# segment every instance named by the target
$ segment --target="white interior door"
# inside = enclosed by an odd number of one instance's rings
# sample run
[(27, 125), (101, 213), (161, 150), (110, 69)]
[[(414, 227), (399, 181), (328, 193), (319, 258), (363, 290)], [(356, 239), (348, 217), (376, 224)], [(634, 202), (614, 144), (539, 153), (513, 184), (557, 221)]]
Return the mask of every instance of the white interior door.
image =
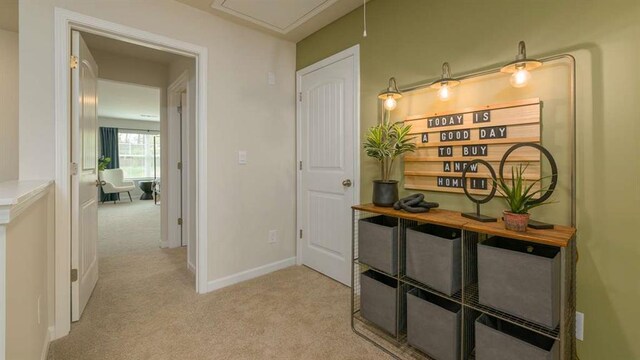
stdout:
[(302, 263), (347, 285), (351, 284), (351, 212), (350, 207), (356, 203), (358, 196), (357, 178), (358, 136), (358, 65), (357, 47), (335, 55), (299, 72), (298, 77), (299, 105), (298, 111), (299, 131), (298, 139), (299, 165), (298, 218), (300, 229), (299, 249)]
[(98, 68), (79, 32), (72, 31), (72, 53), (77, 59), (77, 65), (72, 70), (71, 90), (72, 94), (72, 115), (71, 148), (73, 168), (72, 175), (72, 238), (71, 261), (72, 273), (77, 271), (77, 276), (71, 287), (72, 321), (79, 320), (95, 286), (98, 279), (98, 269), (97, 246), (98, 235), (97, 214), (98, 197), (97, 140), (97, 88)]

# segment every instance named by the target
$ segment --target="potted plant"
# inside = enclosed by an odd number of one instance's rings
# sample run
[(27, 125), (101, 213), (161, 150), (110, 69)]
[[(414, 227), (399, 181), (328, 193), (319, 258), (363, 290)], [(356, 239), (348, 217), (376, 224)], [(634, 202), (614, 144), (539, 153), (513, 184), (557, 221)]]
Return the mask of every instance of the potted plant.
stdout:
[(509, 210), (504, 210), (503, 215), (506, 229), (523, 232), (526, 231), (530, 218), (529, 210), (542, 205), (548, 204), (548, 202), (537, 202), (533, 201), (535, 196), (548, 190), (545, 186), (537, 190), (533, 190), (536, 184), (541, 182), (542, 178), (532, 181), (527, 185), (524, 175), (528, 165), (521, 164), (517, 167), (512, 167), (512, 177), (509, 185), (503, 178), (496, 180), (498, 186), (498, 190), (504, 197), (509, 207)]
[(383, 120), (381, 123), (369, 129), (364, 145), (365, 150), (367, 155), (377, 160), (380, 166), (381, 172), (381, 178), (373, 181), (374, 185), (373, 192), (373, 203), (377, 206), (390, 207), (398, 200), (398, 180), (390, 180), (395, 160), (404, 153), (412, 152), (416, 149), (416, 145), (413, 141), (414, 137), (409, 136), (411, 126), (400, 122), (392, 123)]
[(98, 160), (98, 170), (100, 171), (104, 171), (107, 167), (110, 162), (111, 162), (111, 158), (109, 157), (101, 156)]

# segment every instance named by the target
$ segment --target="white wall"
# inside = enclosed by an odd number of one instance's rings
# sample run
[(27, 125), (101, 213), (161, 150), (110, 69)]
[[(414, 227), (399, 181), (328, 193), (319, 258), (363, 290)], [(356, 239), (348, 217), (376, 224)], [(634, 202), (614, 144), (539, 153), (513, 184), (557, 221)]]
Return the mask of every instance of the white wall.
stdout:
[(0, 182), (8, 180), (14, 180), (18, 178), (18, 33), (0, 29)]
[[(55, 171), (53, 40), (54, 10), (56, 6), (198, 45), (208, 48), (208, 184), (200, 184), (208, 189), (208, 241), (208, 281), (217, 279), (295, 256), (295, 44), (235, 24), (171, 0), (112, 1), (98, 0), (88, 2), (79, 0), (26, 0), (20, 2), (20, 70), (20, 150), (20, 178), (53, 178)], [(280, 238), (277, 244), (267, 244), (269, 229), (279, 229)], [(248, 165), (237, 165), (237, 151), (248, 150)], [(276, 74), (277, 85), (267, 85), (267, 74), (270, 70)]]

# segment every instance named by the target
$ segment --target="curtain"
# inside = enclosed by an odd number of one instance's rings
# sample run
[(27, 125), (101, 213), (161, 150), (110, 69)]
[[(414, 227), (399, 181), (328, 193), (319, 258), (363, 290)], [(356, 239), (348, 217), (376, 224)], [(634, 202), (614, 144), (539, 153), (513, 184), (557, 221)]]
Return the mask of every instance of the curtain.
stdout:
[[(118, 129), (116, 128), (100, 127), (101, 156), (107, 157), (111, 158), (111, 162), (105, 167), (108, 169), (114, 169), (119, 167), (118, 137)], [(101, 188), (101, 200), (110, 201), (114, 201), (118, 199), (118, 194), (109, 194), (105, 196)]]

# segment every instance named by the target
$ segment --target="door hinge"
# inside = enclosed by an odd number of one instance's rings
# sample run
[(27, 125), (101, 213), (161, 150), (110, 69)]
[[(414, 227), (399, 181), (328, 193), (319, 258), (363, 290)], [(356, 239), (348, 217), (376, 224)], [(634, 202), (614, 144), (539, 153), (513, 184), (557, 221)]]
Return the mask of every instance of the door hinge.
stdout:
[(303, 165), (302, 161), (299, 161), (299, 170), (302, 170), (303, 169)]
[(299, 92), (299, 96), (298, 97), (300, 102), (302, 102), (302, 92)]
[(181, 161), (180, 161), (178, 162), (177, 163), (177, 168), (178, 170), (182, 170), (183, 166)]
[(177, 110), (180, 115), (182, 115), (182, 107), (181, 105), (177, 107)]
[(74, 176), (78, 174), (78, 164), (74, 162), (72, 163), (70, 163), (70, 172), (72, 176)]
[(183, 220), (182, 218), (178, 218), (177, 221), (178, 225), (182, 226), (181, 225), (183, 224)]
[(301, 228), (299, 231), (299, 237), (302, 238), (303, 236), (303, 231)]
[(79, 60), (77, 56), (73, 55), (71, 55), (70, 58), (70, 67), (71, 69), (75, 69), (79, 66), (78, 65)]
[(78, 270), (76, 269), (71, 269), (71, 275), (70, 273), (71, 282), (76, 282), (78, 279)]

